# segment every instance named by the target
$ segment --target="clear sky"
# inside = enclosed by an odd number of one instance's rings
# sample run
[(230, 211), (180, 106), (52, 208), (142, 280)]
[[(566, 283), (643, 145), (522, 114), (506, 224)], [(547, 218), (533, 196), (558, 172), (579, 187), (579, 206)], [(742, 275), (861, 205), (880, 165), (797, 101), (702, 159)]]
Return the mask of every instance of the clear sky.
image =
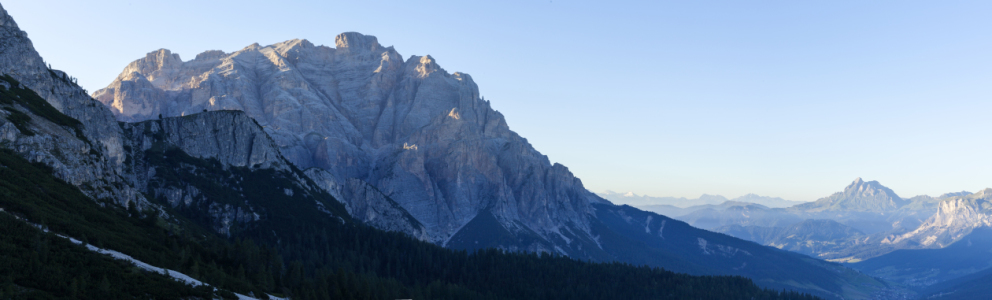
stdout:
[(655, 196), (696, 197), (703, 193), (734, 197), (749, 193), (809, 201), (837, 192), (857, 177), (881, 182), (903, 197), (992, 187), (992, 4), (988, 1), (434, 1), (87, 1), (3, 0), (2, 4), (29, 35), (39, 52), (55, 68), (67, 71), (91, 92), (110, 83), (128, 63), (155, 49), (167, 48), (187, 59), (209, 49), (234, 51), (256, 42), (266, 45), (298, 37), (333, 47), (336, 34), (349, 30), (374, 35), (386, 46), (393, 45), (403, 56), (431, 54), (445, 70), (471, 73), (486, 98), (505, 115), (511, 128), (525, 137), (541, 152), (570, 168), (591, 191), (613, 190)]

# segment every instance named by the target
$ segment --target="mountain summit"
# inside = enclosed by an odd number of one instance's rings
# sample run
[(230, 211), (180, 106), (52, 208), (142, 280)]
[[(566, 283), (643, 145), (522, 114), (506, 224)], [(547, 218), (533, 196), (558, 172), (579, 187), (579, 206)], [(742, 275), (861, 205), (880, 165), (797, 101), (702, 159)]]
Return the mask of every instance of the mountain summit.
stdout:
[(811, 212), (834, 211), (882, 212), (897, 209), (909, 203), (909, 201), (902, 199), (890, 189), (882, 185), (876, 181), (864, 181), (859, 177), (846, 187), (843, 192), (839, 192), (811, 203), (807, 203), (794, 206), (793, 209)]

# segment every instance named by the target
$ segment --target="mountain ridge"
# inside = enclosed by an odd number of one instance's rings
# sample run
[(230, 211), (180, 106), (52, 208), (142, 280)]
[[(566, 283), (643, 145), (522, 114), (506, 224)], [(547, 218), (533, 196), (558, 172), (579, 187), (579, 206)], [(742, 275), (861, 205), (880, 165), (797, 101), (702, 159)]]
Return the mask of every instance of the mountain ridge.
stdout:
[(787, 207), (803, 203), (802, 201), (797, 201), (787, 200), (777, 197), (762, 196), (750, 193), (731, 199), (718, 195), (702, 194), (700, 197), (693, 199), (682, 197), (655, 197), (644, 195), (638, 195), (632, 192), (618, 193), (607, 189), (605, 192), (595, 193), (599, 196), (610, 201), (623, 204), (628, 204), (637, 207), (641, 207), (655, 205), (669, 205), (681, 208), (687, 208), (700, 205), (718, 205), (727, 201), (731, 201), (753, 203), (775, 208)]

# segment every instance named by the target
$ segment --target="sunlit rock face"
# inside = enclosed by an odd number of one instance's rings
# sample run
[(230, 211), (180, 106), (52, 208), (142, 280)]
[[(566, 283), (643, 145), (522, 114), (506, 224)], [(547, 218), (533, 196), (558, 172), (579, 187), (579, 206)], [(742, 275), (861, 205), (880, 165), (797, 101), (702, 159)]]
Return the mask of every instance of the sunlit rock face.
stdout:
[(936, 213), (929, 218), (915, 230), (896, 237), (887, 238), (883, 243), (890, 244), (897, 244), (901, 243), (924, 248), (943, 248), (959, 240), (970, 233), (976, 228), (983, 227), (992, 227), (992, 189), (986, 189), (970, 195), (949, 197), (940, 202)]
[(166, 116), (178, 116), (209, 110), (242, 110), (262, 125), (288, 159), (302, 169), (317, 168), (327, 171), (322, 180), (340, 196), (377, 202), (363, 204), (354, 199), (341, 199), (350, 207), (363, 212), (355, 217), (374, 224), (382, 217), (375, 212), (388, 208), (386, 198), (393, 200), (425, 226), (427, 233), (408, 232), (442, 245), (483, 211), (491, 213), (502, 227), (512, 232), (533, 232), (542, 238), (523, 244), (498, 245), (507, 248), (568, 252), (569, 247), (554, 248), (562, 230), (587, 235), (591, 203), (601, 201), (563, 166), (553, 165), (524, 139), (510, 130), (501, 114), (480, 97), (477, 85), (467, 73), (448, 73), (430, 56), (412, 56), (405, 60), (393, 47), (382, 47), (375, 37), (354, 33), (338, 34), (335, 47), (317, 46), (305, 40), (291, 40), (268, 46), (252, 45), (235, 52), (207, 51), (186, 62), (168, 50), (157, 50), (128, 65), (112, 84), (92, 94), (122, 121), (140, 121)]

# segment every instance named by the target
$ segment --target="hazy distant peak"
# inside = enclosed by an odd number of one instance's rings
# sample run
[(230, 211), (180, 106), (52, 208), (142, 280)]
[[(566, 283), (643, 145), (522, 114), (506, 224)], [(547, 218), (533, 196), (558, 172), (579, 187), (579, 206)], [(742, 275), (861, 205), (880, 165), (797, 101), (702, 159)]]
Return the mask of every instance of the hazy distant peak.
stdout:
[(654, 197), (645, 195), (641, 195), (631, 192), (621, 193), (606, 189), (603, 193), (596, 193), (601, 197), (614, 202), (619, 203), (629, 204), (636, 207), (658, 205), (668, 205), (676, 207), (685, 208), (703, 205), (720, 205), (730, 201), (738, 203), (758, 204), (766, 208), (780, 208), (789, 207), (804, 202), (786, 200), (776, 197), (767, 197), (754, 194), (750, 194), (732, 199), (728, 199), (721, 195), (716, 195), (702, 194), (699, 198), (691, 199), (683, 197)]
[(848, 195), (858, 194), (861, 196), (867, 196), (869, 197), (878, 195), (882, 195), (902, 200), (897, 196), (895, 192), (888, 188), (882, 185), (877, 181), (865, 181), (858, 177), (849, 185), (845, 188), (844, 193)]
[(962, 192), (958, 192), (946, 193), (941, 195), (937, 198), (943, 199), (941, 198), (958, 197), (965, 196), (973, 194), (973, 193), (966, 191), (960, 191)]
[(811, 211), (851, 211), (874, 212), (882, 212), (897, 209), (905, 205), (910, 202), (899, 197), (895, 192), (876, 181), (865, 181), (859, 177), (846, 187), (843, 192), (839, 192), (811, 203), (797, 205), (795, 209)]
[(762, 210), (769, 209), (769, 207), (758, 203), (728, 200), (719, 205), (720, 207), (724, 207), (729, 209), (737, 207), (738, 208), (754, 209), (758, 209)]

